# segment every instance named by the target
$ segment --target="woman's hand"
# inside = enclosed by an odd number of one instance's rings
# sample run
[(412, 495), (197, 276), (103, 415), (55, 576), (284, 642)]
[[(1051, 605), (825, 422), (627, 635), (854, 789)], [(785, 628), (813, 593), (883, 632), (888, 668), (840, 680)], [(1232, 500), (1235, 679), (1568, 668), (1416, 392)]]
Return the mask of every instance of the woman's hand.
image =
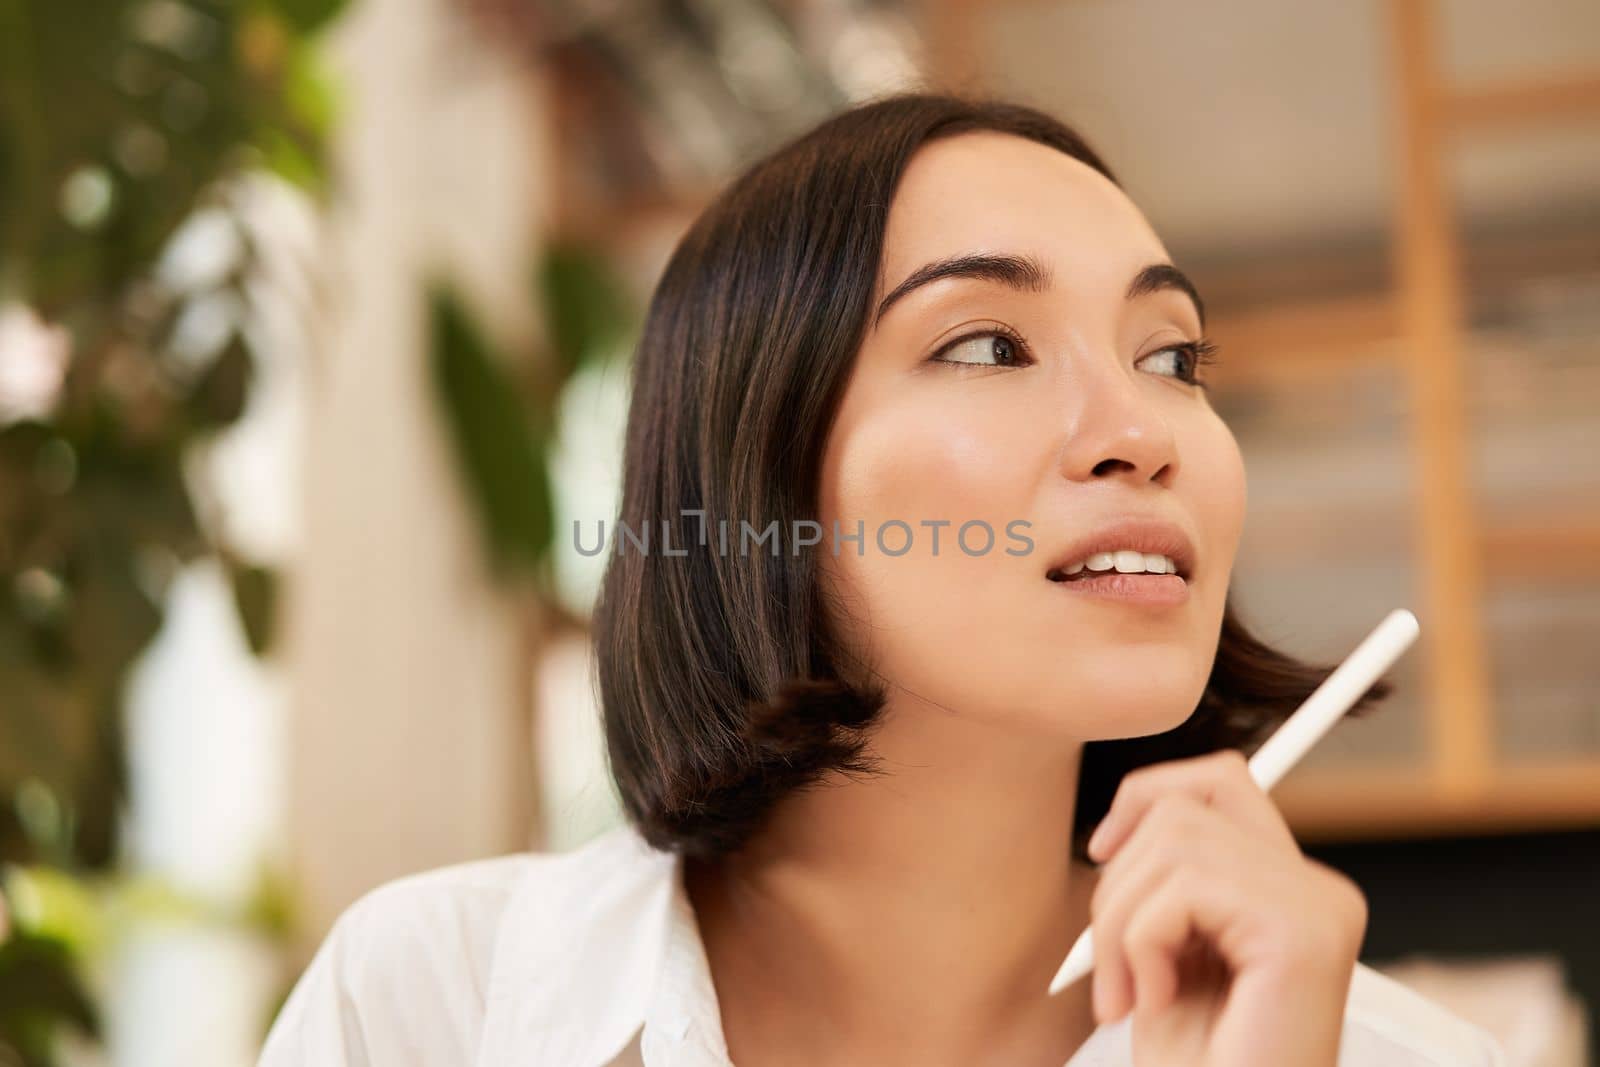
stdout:
[(1253, 779), (1240, 752), (1226, 750), (1205, 756), (1151, 765), (1128, 773), (1088, 846), (1091, 858), (1103, 864), (1091, 903), (1095, 959), (1093, 998), (1097, 1020), (1120, 1020), (1131, 1008), (1134, 1060), (1141, 1067), (1335, 1067), (1349, 985), (1366, 926), (1366, 900), (1352, 880), (1302, 854), (1281, 815)]

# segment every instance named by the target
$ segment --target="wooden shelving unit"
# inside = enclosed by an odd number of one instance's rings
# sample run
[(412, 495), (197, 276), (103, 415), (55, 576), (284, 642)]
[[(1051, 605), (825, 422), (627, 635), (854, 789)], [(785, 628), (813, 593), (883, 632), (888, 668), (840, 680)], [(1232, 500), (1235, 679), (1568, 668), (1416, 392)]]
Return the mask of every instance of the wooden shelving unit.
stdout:
[(1439, 788), (1432, 777), (1413, 769), (1364, 769), (1307, 776), (1281, 786), (1273, 795), (1302, 840), (1319, 843), (1355, 839), (1465, 834), (1589, 827), (1600, 818), (1600, 802), (1594, 797), (1600, 760), (1594, 757), (1530, 766), (1490, 766), (1482, 792), (1452, 795)]
[[(1501, 520), (1485, 516), (1474, 500), (1468, 471), (1469, 429), (1466, 414), (1463, 254), (1446, 184), (1451, 151), (1459, 138), (1489, 132), (1502, 137), (1539, 125), (1600, 120), (1600, 73), (1461, 91), (1444, 83), (1436, 62), (1436, 5), (1430, 0), (1389, 0), (1387, 26), (1396, 94), (1393, 125), (1399, 168), (1391, 258), (1394, 289), (1241, 311), (1215, 320), (1211, 331), (1228, 353), (1226, 375), (1264, 379), (1286, 375), (1303, 382), (1338, 378), (1365, 362), (1398, 359), (1412, 401), (1409, 442), (1415, 473), (1414, 523), (1423, 636), (1415, 654), (1423, 657), (1424, 757), (1413, 766), (1308, 771), (1291, 776), (1274, 794), (1297, 831), (1308, 841), (1600, 825), (1600, 750), (1536, 763), (1512, 763), (1496, 750), (1490, 665), (1484, 622), (1484, 561), (1494, 558), (1498, 577), (1580, 577), (1600, 572), (1600, 502), (1584, 511)], [(982, 85), (974, 49), (984, 12), (1010, 0), (924, 0), (922, 11), (929, 69), (944, 72), (942, 84), (969, 89)]]
[[(1412, 443), (1417, 470), (1416, 524), (1423, 610), (1430, 622), (1422, 634), (1426, 691), (1428, 760), (1424, 766), (1396, 773), (1352, 771), (1301, 777), (1284, 783), (1278, 800), (1305, 837), (1458, 832), (1600, 823), (1600, 751), (1556, 763), (1510, 765), (1495, 751), (1488, 649), (1484, 637), (1482, 597), (1486, 560), (1548, 569), (1558, 558), (1564, 574), (1595, 565), (1600, 544), (1600, 509), (1541, 523), (1504, 524), (1482, 518), (1473, 501), (1466, 460), (1463, 263), (1446, 177), (1452, 138), (1490, 128), (1499, 133), (1536, 123), (1600, 119), (1600, 76), (1458, 92), (1442, 82), (1435, 60), (1435, 6), (1432, 0), (1389, 0), (1391, 51), (1398, 91), (1396, 132), (1400, 165), (1394, 256), (1397, 291), (1366, 323), (1398, 327), (1413, 403)], [(1540, 551), (1508, 554), (1512, 546)]]

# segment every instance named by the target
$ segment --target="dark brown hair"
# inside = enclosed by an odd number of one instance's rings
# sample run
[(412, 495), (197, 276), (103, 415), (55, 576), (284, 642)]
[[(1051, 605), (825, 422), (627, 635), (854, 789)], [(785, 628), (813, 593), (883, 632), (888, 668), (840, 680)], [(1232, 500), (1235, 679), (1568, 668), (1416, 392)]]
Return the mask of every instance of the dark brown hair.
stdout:
[[(881, 686), (862, 682), (833, 636), (812, 553), (718, 551), (718, 522), (762, 528), (816, 519), (821, 453), (869, 317), (891, 198), (916, 149), (936, 139), (979, 129), (1014, 134), (1060, 150), (1117, 182), (1110, 170), (1073, 129), (1036, 109), (992, 99), (907, 91), (840, 113), (747, 169), (698, 217), (675, 249), (653, 294), (634, 361), (619, 520), (636, 534), (670, 532), (677, 556), (615, 538), (592, 621), (609, 764), (628, 818), (655, 847), (708, 858), (740, 847), (784, 794), (817, 784), (827, 772), (877, 773), (865, 743), (887, 696)], [(1240, 623), (1229, 595), (1209, 682), (1194, 713), (1174, 731), (1086, 745), (1073, 831), (1077, 855), (1128, 769), (1229, 746), (1247, 750), (1319, 685), (1332, 668), (1308, 665), (1263, 645)], [(1388, 695), (1388, 682), (1377, 682), (1362, 699), (1362, 707)]]

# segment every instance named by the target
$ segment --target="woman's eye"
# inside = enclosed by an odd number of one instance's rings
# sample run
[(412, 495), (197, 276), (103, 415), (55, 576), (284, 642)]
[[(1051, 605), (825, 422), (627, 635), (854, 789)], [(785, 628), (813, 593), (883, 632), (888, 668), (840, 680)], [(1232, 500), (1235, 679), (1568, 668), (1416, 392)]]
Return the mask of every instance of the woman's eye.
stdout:
[(1174, 368), (1170, 375), (1190, 384), (1204, 386), (1205, 382), (1198, 374), (1200, 366), (1214, 363), (1215, 345), (1207, 340), (1203, 339), (1197, 341), (1178, 343), (1150, 353), (1141, 362), (1163, 357), (1156, 362)]
[(1190, 362), (1188, 353), (1182, 346), (1170, 346), (1150, 354), (1142, 362), (1148, 363), (1153, 361), (1159, 366), (1174, 368), (1165, 372), (1172, 376), (1181, 378), (1187, 376), (1184, 367)]
[(1019, 342), (1006, 334), (991, 330), (961, 338), (942, 349), (934, 358), (938, 361), (968, 365), (989, 366), (1011, 366), (1022, 362), (1025, 357)]

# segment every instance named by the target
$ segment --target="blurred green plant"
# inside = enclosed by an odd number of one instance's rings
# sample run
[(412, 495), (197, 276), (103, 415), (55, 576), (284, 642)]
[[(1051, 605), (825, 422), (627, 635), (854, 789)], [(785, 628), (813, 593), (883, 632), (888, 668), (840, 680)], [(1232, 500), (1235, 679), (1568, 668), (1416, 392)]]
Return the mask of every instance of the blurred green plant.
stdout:
[(430, 361), (435, 385), (468, 494), (475, 506), (487, 556), (498, 582), (519, 591), (542, 624), (571, 630), (584, 625), (563, 609), (554, 588), (555, 504), (549, 462), (558, 442), (561, 393), (571, 377), (587, 366), (619, 357), (635, 337), (640, 318), (630, 293), (601, 250), (578, 242), (559, 240), (546, 244), (534, 269), (532, 298), (543, 314), (549, 339), (543, 350), (505, 351), (488, 340), (449, 283), (437, 281), (429, 291)]
[[(26, 308), (63, 333), (64, 367), (53, 368), (41, 342), (4, 348), (1, 380), (46, 382), (23, 411), (0, 404), (0, 863), (47, 865), (68, 879), (110, 877), (126, 783), (121, 711), (124, 676), (158, 630), (167, 583), (185, 561), (210, 553), (224, 562), (251, 646), (263, 652), (271, 639), (276, 583), (272, 570), (242, 560), (208, 530), (184, 466), (191, 449), (239, 418), (252, 374), (246, 287), (254, 249), (234, 210), (230, 180), (249, 171), (268, 169), (320, 196), (325, 190), (324, 146), (337, 98), (317, 62), (316, 37), (339, 12), (343, 0), (75, 0), (71, 3), (0, 0), (0, 315)], [(47, 1063), (53, 1019), (94, 1032), (93, 1013), (75, 970), (83, 945), (19, 925), (0, 949), (0, 990), (33, 989), (23, 1000), (0, 995), (0, 1061), (8, 1050), (30, 1065)], [(200, 273), (169, 270), (175, 234), (200, 220), (209, 224), (212, 245), (233, 250)]]
[(98, 1015), (75, 975), (76, 969), (70, 948), (55, 939), (17, 931), (0, 945), (0, 1033), (4, 1033), (9, 1058), (25, 1067), (52, 1063), (58, 1033), (63, 1026), (70, 1026), (85, 1037), (98, 1038), (100, 1034)]
[(495, 354), (453, 288), (440, 284), (429, 293), (431, 354), (434, 382), (448, 417), (447, 424), (466, 485), (479, 516), (486, 552), (496, 577), (503, 580), (519, 572), (541, 576), (553, 538), (553, 503), (545, 452), (553, 413), (547, 405), (534, 403), (520, 391), (503, 355)]
[(185, 892), (153, 876), (122, 877), (112, 872), (81, 876), (52, 865), (7, 866), (3, 881), (12, 932), (0, 942), (0, 1026), (26, 1067), (51, 1063), (59, 1024), (71, 1025), (83, 1038), (98, 1039), (101, 1027), (94, 1003), (79, 981), (85, 961), (105, 960), (123, 934), (157, 924), (209, 927), (276, 940), (284, 938), (292, 918), (281, 874), (265, 863), (257, 873), (251, 895), (240, 905), (229, 907)]

